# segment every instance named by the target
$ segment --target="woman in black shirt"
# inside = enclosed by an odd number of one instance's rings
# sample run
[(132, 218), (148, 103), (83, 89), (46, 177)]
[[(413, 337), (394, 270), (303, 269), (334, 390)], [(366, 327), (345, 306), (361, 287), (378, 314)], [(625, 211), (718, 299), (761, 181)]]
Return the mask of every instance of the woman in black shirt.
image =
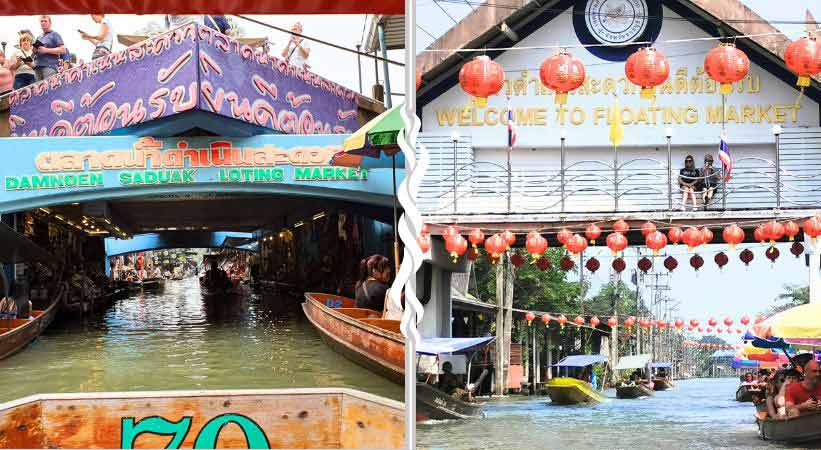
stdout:
[(385, 257), (381, 255), (372, 255), (367, 261), (365, 265), (368, 275), (366, 279), (358, 284), (356, 291), (356, 299), (357, 307), (370, 309), (378, 312), (380, 318), (384, 309), (386, 292), (388, 291), (391, 274), (391, 268), (390, 261)]
[(696, 207), (696, 197), (695, 193), (699, 191), (700, 175), (700, 171), (694, 166), (694, 160), (692, 155), (687, 155), (685, 159), (685, 168), (680, 169), (679, 178), (679, 185), (683, 194), (682, 199), (682, 211), (686, 210), (688, 194), (692, 199), (693, 211)]

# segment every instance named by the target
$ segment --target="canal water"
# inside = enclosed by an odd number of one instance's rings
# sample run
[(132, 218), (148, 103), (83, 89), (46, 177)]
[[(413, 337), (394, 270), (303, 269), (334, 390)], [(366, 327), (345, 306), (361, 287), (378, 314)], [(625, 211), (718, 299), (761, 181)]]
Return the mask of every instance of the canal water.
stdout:
[(552, 406), (547, 397), (514, 397), (490, 400), (486, 408), (488, 418), (468, 421), (446, 421), (418, 424), (417, 429), (417, 448), (468, 449), (651, 449), (655, 450), (690, 449), (770, 449), (795, 448), (762, 441), (757, 436), (757, 427), (754, 420), (754, 409), (751, 403), (737, 403), (734, 398), (739, 379), (695, 379), (678, 381), (674, 390), (659, 392), (653, 397), (635, 400), (616, 400), (614, 390), (606, 391), (612, 401), (595, 406)]
[(228, 298), (203, 298), (196, 277), (167, 283), (164, 292), (158, 294), (142, 293), (114, 302), (103, 314), (87, 319), (59, 317), (39, 339), (17, 354), (0, 362), (0, 402), (36, 393), (155, 390), (327, 387), (348, 387), (403, 401), (403, 389), (349, 361), (328, 347), (305, 317), (297, 299), (249, 293), (245, 296)]

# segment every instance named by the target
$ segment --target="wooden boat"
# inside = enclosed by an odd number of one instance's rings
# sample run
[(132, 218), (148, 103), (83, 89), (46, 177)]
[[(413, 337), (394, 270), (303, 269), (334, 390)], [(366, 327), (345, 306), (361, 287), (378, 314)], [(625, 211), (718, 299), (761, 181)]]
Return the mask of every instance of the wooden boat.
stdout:
[(793, 417), (784, 419), (758, 419), (759, 433), (761, 439), (794, 443), (821, 442), (821, 412), (797, 417)]
[(656, 378), (653, 380), (654, 384), (654, 391), (663, 391), (667, 390), (672, 389), (674, 385), (669, 379), (665, 378)]
[(606, 402), (607, 398), (596, 390), (588, 383), (574, 378), (562, 377), (558, 377), (550, 380), (544, 384), (544, 388), (551, 400), (553, 404), (563, 405), (586, 404)]
[(484, 403), (465, 402), (455, 398), (426, 383), (421, 382), (417, 382), (416, 387), (416, 415), (417, 421), (436, 420), (461, 419), (480, 418), (485, 417), (484, 407)]
[(319, 293), (305, 293), (306, 302), (301, 305), (307, 318), (318, 331), (323, 340), (345, 357), (399, 384), (404, 384), (404, 338), (399, 329), (400, 321), (381, 319), (381, 313), (368, 309), (356, 308), (354, 300), (336, 295)]
[(32, 310), (31, 315), (33, 319), (0, 319), (0, 359), (6, 358), (21, 350), (31, 342), (41, 335), (46, 328), (50, 325), (60, 308), (64, 293), (60, 293), (54, 301), (44, 310)]
[(762, 390), (756, 389), (749, 389), (745, 386), (739, 386), (736, 392), (736, 400), (739, 402), (753, 402), (753, 394), (760, 394)]
[(404, 444), (404, 407), (401, 403), (355, 390), (353, 389), (315, 389), (172, 391), (62, 394), (44, 394), (27, 397), (0, 405), (0, 447), (5, 448), (392, 448), (401, 448)]
[(631, 386), (616, 386), (616, 397), (620, 399), (636, 399), (636, 398), (652, 396), (654, 395), (654, 390), (642, 384), (638, 384)]
[(199, 279), (200, 283), (201, 291), (204, 296), (227, 296), (236, 295), (241, 292), (241, 288), (238, 283), (231, 280), (224, 286), (212, 286), (205, 282), (205, 278), (203, 277)]
[(142, 279), (141, 287), (143, 291), (159, 291), (165, 288), (165, 279), (161, 278), (148, 278), (143, 280)]

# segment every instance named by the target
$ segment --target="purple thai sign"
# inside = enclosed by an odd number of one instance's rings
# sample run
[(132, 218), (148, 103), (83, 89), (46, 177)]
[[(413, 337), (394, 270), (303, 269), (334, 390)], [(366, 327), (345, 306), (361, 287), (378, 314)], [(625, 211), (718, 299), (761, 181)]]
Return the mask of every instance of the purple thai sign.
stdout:
[(12, 93), (9, 98), (11, 132), (13, 136), (73, 136), (96, 135), (195, 109), (203, 110), (289, 134), (316, 134), (349, 133), (357, 128), (357, 94), (346, 88), (261, 53), (209, 28), (192, 24), (163, 34), (113, 54), (98, 59)]

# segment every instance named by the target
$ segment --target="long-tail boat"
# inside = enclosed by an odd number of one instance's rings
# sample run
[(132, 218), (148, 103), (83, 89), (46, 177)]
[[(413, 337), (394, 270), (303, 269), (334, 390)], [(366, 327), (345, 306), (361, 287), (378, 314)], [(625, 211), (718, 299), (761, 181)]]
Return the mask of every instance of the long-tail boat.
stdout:
[[(653, 380), (655, 391), (665, 391), (673, 388), (674, 386), (671, 380), (669, 371), (671, 370), (672, 364), (668, 362), (657, 362), (649, 365), (650, 370), (655, 374)], [(662, 369), (665, 371), (664, 375), (658, 375), (658, 369)]]
[[(607, 397), (598, 391), (588, 382), (567, 376), (563, 377), (556, 377), (549, 380), (544, 384), (544, 389), (551, 400), (552, 404), (562, 405), (589, 404), (599, 403), (608, 401)], [(560, 371), (563, 367), (567, 372), (572, 369), (577, 370), (600, 363), (607, 360), (607, 357), (603, 355), (573, 355), (565, 358), (555, 365)]]
[(740, 385), (736, 392), (736, 400), (739, 402), (753, 402), (753, 394), (762, 394), (761, 390), (756, 388), (752, 389), (748, 386)]
[[(654, 395), (653, 387), (651, 383), (646, 384), (641, 379), (631, 380), (631, 384), (621, 384), (616, 386), (616, 397), (620, 399), (633, 399), (650, 396)], [(614, 369), (615, 371), (632, 370), (647, 371), (647, 367), (653, 357), (648, 354), (641, 354), (627, 356), (620, 358), (618, 363)]]
[(58, 394), (40, 394), (0, 404), (0, 448), (336, 448), (401, 448), (404, 443), (404, 409), (402, 403), (350, 389), (320, 388), (314, 389), (174, 391)]
[(0, 359), (6, 358), (21, 350), (42, 334), (45, 329), (49, 326), (55, 317), (60, 307), (64, 293), (61, 291), (48, 307), (44, 310), (31, 310), (31, 319), (0, 319)]
[(795, 417), (791, 417), (784, 419), (758, 419), (759, 434), (762, 439), (767, 440), (780, 441), (790, 443), (817, 443), (821, 442), (821, 413), (814, 413)]

